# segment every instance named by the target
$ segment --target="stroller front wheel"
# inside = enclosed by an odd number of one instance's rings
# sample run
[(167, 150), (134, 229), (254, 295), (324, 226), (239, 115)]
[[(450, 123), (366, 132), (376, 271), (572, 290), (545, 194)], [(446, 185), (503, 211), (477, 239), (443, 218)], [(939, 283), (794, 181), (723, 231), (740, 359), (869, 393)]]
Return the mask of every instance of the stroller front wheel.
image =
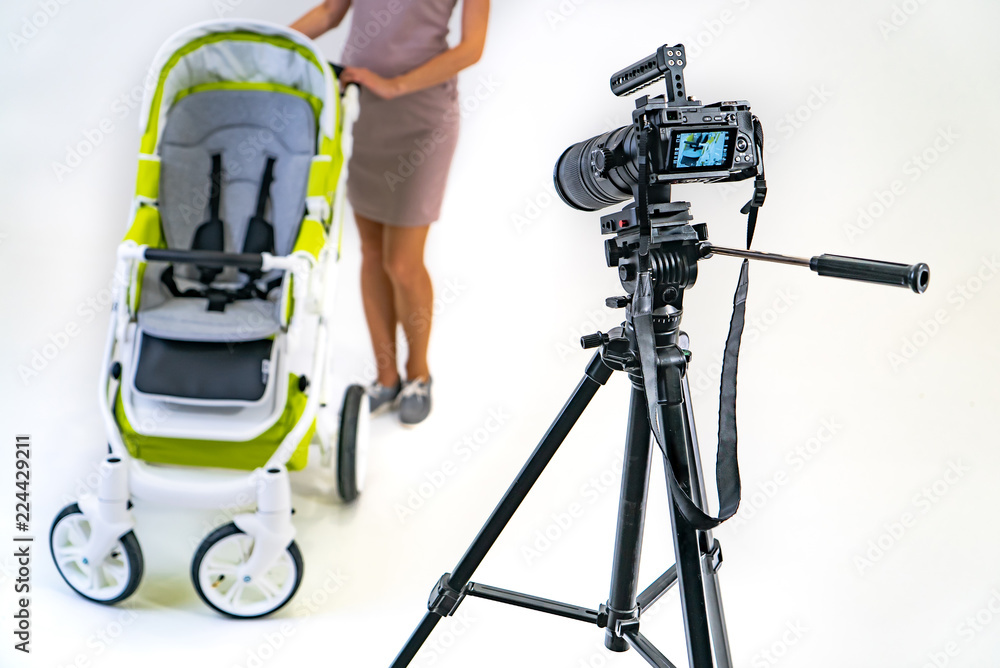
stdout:
[(110, 605), (123, 601), (132, 595), (138, 587), (143, 573), (144, 563), (140, 547), (134, 532), (130, 531), (122, 536), (101, 563), (89, 563), (85, 556), (85, 549), (92, 531), (92, 527), (77, 504), (73, 503), (63, 508), (54, 521), (49, 536), (50, 550), (57, 569), (66, 583), (81, 596), (93, 602)]
[(203, 540), (193, 559), (191, 575), (197, 594), (208, 606), (227, 616), (244, 619), (262, 617), (277, 611), (295, 595), (303, 576), (303, 561), (299, 549), (294, 541), (289, 544), (272, 567), (262, 576), (250, 581), (248, 577), (242, 580), (237, 577), (237, 572), (250, 558), (254, 545), (254, 538), (243, 532), (232, 522), (215, 530)]

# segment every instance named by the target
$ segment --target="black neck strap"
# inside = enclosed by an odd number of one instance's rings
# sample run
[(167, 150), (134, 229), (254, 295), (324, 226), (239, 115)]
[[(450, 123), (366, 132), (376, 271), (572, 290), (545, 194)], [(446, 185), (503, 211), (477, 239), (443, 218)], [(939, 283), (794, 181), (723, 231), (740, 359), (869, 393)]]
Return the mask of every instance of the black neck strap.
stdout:
[[(653, 301), (651, 273), (644, 255), (640, 255), (640, 271), (632, 305), (633, 324), (637, 339), (651, 428), (655, 439), (664, 454), (667, 481), (674, 501), (687, 522), (696, 530), (710, 530), (735, 515), (741, 500), (741, 484), (738, 464), (736, 406), (738, 357), (745, 320), (745, 304), (749, 288), (748, 261), (743, 261), (735, 294), (733, 312), (724, 352), (720, 386), (718, 446), (716, 462), (716, 478), (719, 500), (719, 516), (710, 515), (678, 481), (669, 458), (666, 426), (669, 422), (673, 428), (684, 428), (685, 420), (677, 418), (676, 408), (681, 400), (678, 396), (681, 377), (665, 378), (663, 383), (659, 382), (652, 313)], [(762, 164), (763, 131), (759, 121), (754, 118), (754, 139), (758, 152), (758, 172), (755, 180), (753, 196), (740, 212), (748, 214), (747, 247), (751, 244), (756, 225), (758, 211), (767, 193)], [(648, 250), (649, 218), (648, 206), (647, 137), (645, 128), (639, 139), (638, 218), (640, 222), (641, 254)]]

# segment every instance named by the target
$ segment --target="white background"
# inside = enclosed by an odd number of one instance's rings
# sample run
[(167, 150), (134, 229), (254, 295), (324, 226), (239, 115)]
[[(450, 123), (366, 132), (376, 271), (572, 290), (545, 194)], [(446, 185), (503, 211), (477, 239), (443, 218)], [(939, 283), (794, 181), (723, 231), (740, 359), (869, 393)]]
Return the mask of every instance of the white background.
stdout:
[[(33, 449), (32, 655), (13, 652), (13, 548), (0, 548), (0, 666), (387, 666), (422, 615), (427, 594), (441, 573), (452, 568), (579, 378), (590, 355), (576, 347), (578, 335), (618, 324), (603, 299), (622, 290), (604, 262), (596, 215), (572, 211), (554, 197), (551, 166), (565, 146), (627, 122), (633, 102), (608, 93), (608, 76), (667, 42), (688, 44), (687, 91), (703, 100), (748, 99), (773, 143), (767, 157), (768, 195), (754, 243), (757, 249), (807, 256), (824, 252), (930, 264), (933, 279), (926, 294), (822, 278), (794, 267), (754, 264), (740, 374), (740, 449), (745, 501), (739, 516), (716, 532), (726, 551), (721, 577), (735, 666), (984, 667), (1000, 660), (1000, 534), (993, 509), (1000, 500), (997, 373), (998, 136), (991, 120), (998, 103), (997, 5), (973, 0), (872, 2), (505, 0), (495, 3), (482, 62), (461, 75), (463, 129), (441, 221), (432, 230), (427, 255), (439, 299), (431, 352), (436, 407), (429, 421), (408, 432), (388, 416), (376, 422), (369, 486), (352, 508), (333, 504), (330, 480), (310, 471), (295, 477), (297, 539), (306, 561), (304, 585), (286, 609), (266, 621), (236, 622), (220, 618), (198, 601), (187, 574), (196, 543), (225, 517), (219, 512), (183, 513), (138, 503), (136, 532), (147, 560), (144, 581), (128, 604), (108, 609), (81, 600), (59, 580), (45, 548), (49, 521), (80, 492), (105, 449), (94, 393), (107, 317), (106, 294), (134, 183), (139, 98), (146, 69), (162, 40), (191, 23), (221, 16), (290, 22), (307, 9), (308, 2), (180, 0), (172, 3), (12, 1), (0, 9), (0, 287), (5, 316), (0, 407), (5, 442), (0, 459), (0, 537), (13, 534), (13, 437), (30, 433)], [(597, 398), (479, 571), (475, 580), (595, 607), (607, 597), (628, 386), (616, 377)], [(601, 649), (603, 632), (585, 625), (472, 599), (433, 636), (414, 666), (544, 665), (569, 668), (644, 665), (634, 652), (615, 656)], [(717, 375), (739, 261), (720, 258), (701, 264), (699, 282), (687, 295), (684, 326), (693, 338), (692, 381), (706, 462), (714, 457)], [(371, 358), (358, 295), (356, 232), (349, 226), (339, 298), (337, 385), (371, 378)], [(752, 189), (748, 181), (731, 190), (709, 185), (675, 188), (720, 245), (739, 246), (746, 224), (738, 211)], [(672, 560), (661, 469), (655, 466), (641, 580), (651, 582)], [(686, 665), (676, 592), (642, 623), (676, 665)], [(22, 377), (36, 353), (57, 340), (66, 344), (36, 375)], [(338, 57), (347, 34), (345, 26), (319, 40), (331, 60)], [(68, 174), (54, 166), (99, 135), (100, 140)], [(573, 503), (583, 510), (570, 524), (563, 516)]]

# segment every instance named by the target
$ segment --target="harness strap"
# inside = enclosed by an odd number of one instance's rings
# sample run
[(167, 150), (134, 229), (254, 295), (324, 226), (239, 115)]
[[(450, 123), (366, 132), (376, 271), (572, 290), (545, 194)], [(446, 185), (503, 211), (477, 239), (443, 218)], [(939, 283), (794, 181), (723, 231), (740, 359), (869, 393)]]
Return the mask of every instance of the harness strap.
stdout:
[[(221, 154), (212, 154), (210, 202), (210, 213), (208, 221), (201, 224), (196, 231), (192, 243), (192, 250), (224, 251), (224, 224), (220, 217), (222, 167)], [(199, 281), (207, 286), (221, 273), (222, 269), (217, 267), (206, 267), (198, 266)]]
[[(270, 189), (273, 178), (273, 170), (276, 159), (272, 157), (268, 157), (259, 188), (255, 215), (249, 220), (243, 247), (243, 253), (274, 253), (274, 229), (272, 224), (266, 220), (265, 215), (267, 204), (270, 198)], [(253, 281), (259, 279), (263, 273), (259, 270), (250, 270), (243, 272)]]
[[(281, 284), (282, 276), (277, 276), (261, 286), (257, 283), (262, 277), (262, 272), (258, 270), (243, 271), (248, 280), (245, 285), (235, 290), (216, 288), (210, 285), (222, 270), (216, 267), (199, 267), (199, 281), (205, 286), (199, 289), (190, 288), (182, 290), (178, 287), (174, 274), (174, 268), (171, 264), (160, 274), (160, 280), (172, 296), (180, 298), (203, 298), (208, 300), (207, 310), (221, 313), (228, 304), (238, 300), (267, 299), (268, 294)], [(255, 214), (249, 221), (243, 249), (244, 253), (274, 252), (274, 228), (265, 218), (276, 158), (268, 157), (259, 189)], [(222, 251), (224, 247), (224, 225), (219, 216), (221, 195), (222, 163), (220, 154), (213, 154), (212, 164), (209, 220), (198, 227), (192, 245), (192, 250), (207, 250)]]

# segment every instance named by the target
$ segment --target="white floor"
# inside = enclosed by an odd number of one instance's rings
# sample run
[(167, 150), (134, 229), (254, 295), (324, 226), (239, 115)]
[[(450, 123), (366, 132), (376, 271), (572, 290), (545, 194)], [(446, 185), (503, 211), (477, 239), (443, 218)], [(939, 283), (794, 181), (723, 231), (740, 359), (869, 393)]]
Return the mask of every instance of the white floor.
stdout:
[[(297, 539), (307, 564), (302, 589), (286, 610), (267, 620), (245, 623), (221, 619), (199, 602), (188, 579), (190, 558), (203, 535), (226, 519), (219, 512), (180, 513), (139, 503), (135, 508), (147, 572), (134, 599), (114, 609), (79, 599), (59, 580), (44, 546), (50, 519), (84, 487), (104, 448), (94, 389), (107, 314), (106, 289), (134, 181), (139, 94), (153, 51), (175, 29), (223, 14), (289, 22), (307, 8), (307, 2), (56, 3), (16, 0), (0, 9), (0, 147), (0, 288), (6, 318), (0, 408), (7, 446), (0, 457), (1, 509), (13, 535), (13, 436), (32, 436), (32, 655), (13, 651), (14, 567), (12, 542), (0, 550), (0, 665), (42, 667), (388, 665), (424, 612), (427, 594), (441, 573), (452, 568), (579, 378), (590, 355), (575, 346), (578, 335), (618, 324), (603, 299), (622, 290), (605, 264), (596, 215), (574, 212), (557, 200), (549, 180), (554, 159), (569, 144), (628, 121), (633, 101), (616, 99), (606, 90), (609, 75), (668, 42), (689, 45), (688, 91), (704, 100), (748, 99), (765, 125), (769, 192), (754, 245), (762, 250), (811, 256), (825, 252), (930, 264), (933, 278), (927, 294), (824, 279), (790, 266), (754, 265), (740, 375), (740, 447), (745, 499), (739, 516), (716, 532), (725, 550), (722, 584), (735, 666), (990, 667), (1000, 659), (1000, 536), (993, 509), (1000, 501), (1000, 450), (997, 446), (998, 371), (998, 136), (990, 123), (1000, 62), (994, 34), (1000, 9), (977, 2), (625, 2), (504, 0), (495, 4), (486, 55), (462, 76), (463, 132), (443, 217), (431, 234), (428, 253), (438, 297), (432, 352), (436, 409), (427, 423), (406, 431), (387, 416), (376, 423), (368, 488), (352, 508), (333, 503), (330, 481), (308, 471), (295, 478)], [(616, 377), (597, 398), (474, 579), (593, 607), (606, 601), (628, 387)], [(572, 668), (643, 665), (638, 655), (605, 653), (597, 628), (474, 599), (439, 628), (414, 666), (540, 665)], [(722, 257), (702, 264), (698, 285), (688, 293), (684, 326), (693, 339), (692, 381), (706, 462), (713, 459), (718, 367), (739, 263)], [(356, 233), (347, 233), (340, 301), (338, 384), (370, 378), (370, 358), (357, 290)], [(709, 185), (676, 188), (720, 245), (740, 245), (746, 224), (738, 211), (751, 191), (746, 182), (731, 190)], [(651, 582), (672, 560), (661, 470), (655, 467), (641, 577)], [(687, 666), (676, 592), (642, 623), (677, 666)], [(19, 373), (50, 342), (61, 349), (34, 377)], [(332, 59), (338, 56), (347, 33), (343, 28), (320, 41)], [(63, 174), (71, 146), (93, 149)]]

